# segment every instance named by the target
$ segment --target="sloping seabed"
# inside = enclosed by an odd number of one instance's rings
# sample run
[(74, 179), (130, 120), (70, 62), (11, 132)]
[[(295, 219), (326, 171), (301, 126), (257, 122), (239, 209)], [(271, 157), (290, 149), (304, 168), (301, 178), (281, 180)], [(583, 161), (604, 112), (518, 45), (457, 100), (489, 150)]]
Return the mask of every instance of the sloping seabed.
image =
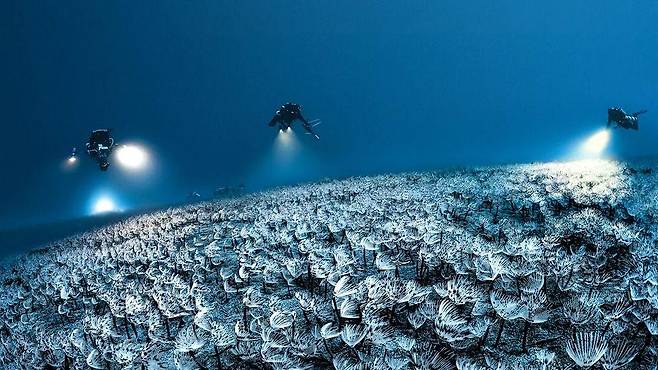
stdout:
[(60, 242), (14, 260), (2, 270), (2, 319), (0, 356), (3, 368), (126, 369), (314, 369), (507, 369), (655, 369), (658, 359), (655, 336), (658, 332), (657, 193), (655, 166), (598, 161), (518, 166), (439, 173), (368, 177), (293, 187), (235, 199), (156, 212)]

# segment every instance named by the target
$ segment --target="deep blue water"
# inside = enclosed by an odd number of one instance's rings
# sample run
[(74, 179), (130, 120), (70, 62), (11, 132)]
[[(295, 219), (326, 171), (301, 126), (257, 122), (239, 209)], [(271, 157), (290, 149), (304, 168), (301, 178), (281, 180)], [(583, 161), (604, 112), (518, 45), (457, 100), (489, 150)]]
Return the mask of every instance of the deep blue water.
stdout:
[[(621, 158), (655, 153), (658, 123), (655, 99), (658, 82), (658, 33), (655, 26), (658, 4), (654, 1), (564, 1), (544, 2), (492, 1), (454, 2), (426, 1), (99, 1), (9, 0), (0, 4), (0, 43), (6, 52), (0, 60), (0, 121), (3, 143), (0, 147), (0, 229), (85, 216), (97, 194), (111, 193), (125, 210), (180, 201), (192, 190), (208, 194), (217, 186), (243, 184), (251, 190), (297, 181), (449, 166), (569, 159), (577, 142), (604, 125), (607, 106), (619, 104), (631, 111), (647, 108), (639, 132), (616, 132), (608, 155)], [(143, 142), (151, 151), (154, 168), (147, 174), (129, 175), (114, 169), (102, 174), (88, 161), (74, 171), (63, 171), (61, 165), (73, 145), (82, 146), (91, 128), (112, 127), (119, 140)], [(300, 103), (308, 118), (321, 118), (318, 142), (298, 131), (298, 146), (286, 152), (276, 151), (276, 132), (265, 125), (277, 107), (288, 99)]]

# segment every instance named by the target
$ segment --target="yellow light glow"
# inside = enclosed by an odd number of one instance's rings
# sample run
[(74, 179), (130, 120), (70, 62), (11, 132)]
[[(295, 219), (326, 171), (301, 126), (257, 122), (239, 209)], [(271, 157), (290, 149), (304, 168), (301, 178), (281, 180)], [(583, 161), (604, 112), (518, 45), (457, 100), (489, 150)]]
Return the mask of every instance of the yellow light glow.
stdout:
[(119, 164), (128, 169), (139, 169), (144, 168), (147, 162), (147, 156), (146, 151), (142, 148), (137, 146), (131, 145), (126, 145), (119, 148), (116, 153)]
[(597, 155), (603, 152), (606, 148), (610, 140), (610, 131), (606, 129), (599, 131), (589, 137), (582, 145), (582, 151), (587, 154), (593, 155)]

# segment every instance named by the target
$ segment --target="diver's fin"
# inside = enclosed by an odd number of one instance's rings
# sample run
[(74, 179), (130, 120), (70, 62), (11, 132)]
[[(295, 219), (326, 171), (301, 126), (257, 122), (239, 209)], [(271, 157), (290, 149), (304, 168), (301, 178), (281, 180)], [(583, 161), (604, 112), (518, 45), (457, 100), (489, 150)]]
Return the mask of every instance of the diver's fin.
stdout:
[(314, 136), (315, 138), (319, 140), (320, 139), (318, 135), (315, 133), (310, 131), (306, 131), (308, 132), (305, 132), (305, 134)]
[(316, 119), (315, 120), (307, 121), (303, 123), (303, 126), (307, 134), (313, 135), (316, 139), (319, 139), (319, 136), (314, 132), (313, 127), (316, 126), (320, 123), (320, 120)]
[(648, 110), (645, 109), (641, 110), (632, 114), (632, 116), (638, 117), (637, 116), (639, 115), (648, 112), (646, 111)]

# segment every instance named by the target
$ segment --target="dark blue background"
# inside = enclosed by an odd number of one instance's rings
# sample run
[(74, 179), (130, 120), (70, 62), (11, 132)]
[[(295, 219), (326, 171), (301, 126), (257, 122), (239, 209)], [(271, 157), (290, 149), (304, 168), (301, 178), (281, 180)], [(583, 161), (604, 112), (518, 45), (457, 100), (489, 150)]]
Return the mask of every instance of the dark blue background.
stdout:
[[(107, 189), (131, 208), (177, 201), (193, 190), (209, 193), (216, 185), (244, 183), (251, 189), (308, 179), (463, 165), (567, 159), (574, 144), (603, 125), (607, 106), (619, 104), (631, 111), (647, 108), (639, 133), (615, 132), (613, 153), (621, 157), (656, 153), (658, 110), (655, 101), (658, 89), (658, 2), (652, 1), (436, 1), (168, 1), (10, 0), (1, 2), (0, 115), (2, 144), (0, 148), (0, 228), (86, 215), (93, 195)], [(149, 145), (158, 161), (157, 171), (135, 179), (113, 168), (103, 175), (88, 161), (72, 172), (62, 171), (61, 163), (73, 145), (83, 144), (91, 128), (113, 127), (118, 140), (139, 140)], [(319, 143), (299, 134), (303, 146), (294, 169), (279, 168), (270, 158), (276, 132), (265, 126), (277, 106), (288, 100), (300, 102), (309, 118), (322, 118)]]

